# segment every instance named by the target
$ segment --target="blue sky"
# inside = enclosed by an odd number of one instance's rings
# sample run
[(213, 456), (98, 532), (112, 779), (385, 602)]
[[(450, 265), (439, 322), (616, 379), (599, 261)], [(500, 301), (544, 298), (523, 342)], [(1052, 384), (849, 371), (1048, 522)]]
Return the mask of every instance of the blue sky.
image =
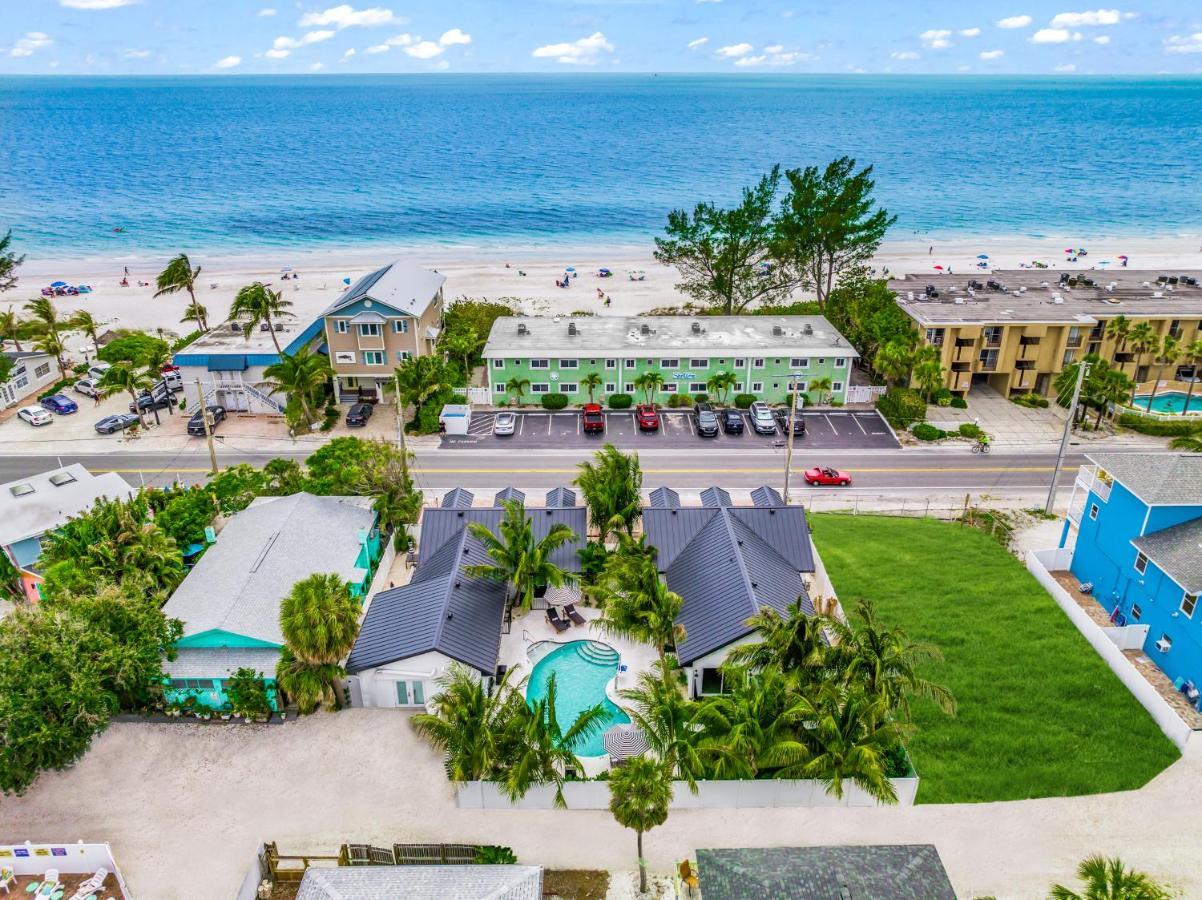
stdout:
[(1202, 4), (1195, 0), (1165, 0), (1111, 8), (1018, 0), (971, 2), (874, 0), (839, 4), (806, 0), (408, 0), (338, 4), (327, 0), (0, 0), (8, 11), (0, 19), (0, 74), (153, 74), (472, 71), (477, 72), (548, 72), (552, 71), (974, 73), (1202, 73)]

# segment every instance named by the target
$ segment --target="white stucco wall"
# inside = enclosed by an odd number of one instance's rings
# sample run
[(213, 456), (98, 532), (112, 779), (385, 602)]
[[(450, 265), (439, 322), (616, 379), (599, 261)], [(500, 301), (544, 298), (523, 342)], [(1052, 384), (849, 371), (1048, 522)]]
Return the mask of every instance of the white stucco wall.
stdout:
[(440, 652), (429, 652), (417, 656), (361, 671), (351, 676), (352, 688), (352, 694), (358, 698), (358, 705), (373, 708), (398, 708), (396, 686), (397, 681), (422, 682), (424, 699), (427, 703), (438, 691), (437, 679), (445, 673), (455, 661)]

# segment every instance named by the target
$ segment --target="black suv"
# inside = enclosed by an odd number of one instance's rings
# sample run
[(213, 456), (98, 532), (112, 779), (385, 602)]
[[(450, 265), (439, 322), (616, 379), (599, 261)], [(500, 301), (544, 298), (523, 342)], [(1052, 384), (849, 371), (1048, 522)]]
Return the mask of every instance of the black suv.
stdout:
[(702, 436), (715, 437), (719, 434), (719, 424), (717, 415), (709, 404), (704, 402), (698, 402), (694, 406), (697, 433)]
[(349, 408), (346, 417), (346, 425), (349, 427), (364, 427), (373, 414), (373, 409), (372, 405), (365, 403), (356, 403)]
[[(788, 424), (790, 413), (790, 408), (786, 407), (782, 407), (774, 410), (774, 415), (781, 429), (782, 433), (788, 434)], [(804, 418), (799, 410), (794, 416), (793, 421), (793, 434), (796, 436), (804, 436), (806, 432), (806, 427)]]
[[(203, 417), (203, 411), (199, 410), (189, 418), (187, 426), (187, 434), (195, 436), (205, 436), (206, 432)], [(211, 405), (207, 407), (211, 417), (211, 430), (216, 431), (217, 424), (225, 420), (227, 416), (225, 408), (219, 405)]]
[(740, 410), (733, 408), (722, 409), (720, 417), (723, 431), (728, 434), (744, 434), (745, 422), (743, 416)]
[(145, 391), (139, 394), (136, 405), (131, 402), (128, 407), (130, 413), (136, 413), (140, 411), (148, 411), (154, 409), (165, 409), (172, 405), (174, 401), (171, 393), (156, 387), (153, 392)]

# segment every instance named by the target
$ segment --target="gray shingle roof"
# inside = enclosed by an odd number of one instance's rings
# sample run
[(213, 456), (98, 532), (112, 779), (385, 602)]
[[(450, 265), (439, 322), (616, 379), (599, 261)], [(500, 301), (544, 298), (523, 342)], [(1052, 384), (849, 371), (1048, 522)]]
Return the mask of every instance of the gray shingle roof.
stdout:
[(442, 508), (451, 509), (468, 509), (473, 505), (474, 499), (474, 495), (469, 491), (457, 487), (448, 492), (443, 498), (441, 505)]
[(698, 871), (701, 893), (705, 900), (744, 900), (753, 896), (777, 900), (956, 900), (956, 896), (934, 845), (871, 845), (867, 846), (787, 847), (748, 849), (697, 849)]
[(399, 260), (362, 277), (322, 313), (323, 318), (366, 298), (383, 304), (398, 312), (420, 318), (429, 306), (446, 280), (443, 274)]
[(274, 678), (280, 651), (274, 648), (184, 648), (178, 650), (176, 660), (163, 662), (163, 672), (171, 678), (222, 678), (233, 674), (238, 668), (249, 667), (269, 678)]
[(576, 504), (576, 492), (566, 487), (561, 487), (554, 488), (547, 492), (544, 505), (549, 508), (557, 508), (574, 507)]
[(679, 494), (671, 488), (665, 487), (660, 487), (650, 491), (650, 500), (652, 508), (665, 509), (680, 508), (680, 503)]
[[(419, 565), (423, 565), (454, 535), (465, 528), (468, 522), (481, 522), (495, 534), (505, 511), (497, 507), (453, 508), (425, 508), (421, 521), (421, 538), (419, 546)], [(576, 551), (587, 541), (587, 510), (583, 507), (562, 508), (527, 508), (526, 512), (532, 521), (532, 529), (537, 540), (545, 537), (553, 524), (560, 523), (567, 524), (577, 536), (577, 540), (565, 544), (552, 553), (552, 561), (567, 571), (580, 572), (580, 561)]]
[(540, 867), (512, 865), (406, 865), (326, 868), (311, 867), (306, 870), (297, 895), (297, 900), (448, 900), (538, 900), (542, 894), (542, 871)]
[(1188, 593), (1195, 594), (1202, 593), (1202, 517), (1148, 534), (1131, 541), (1138, 549)]
[(721, 488), (717, 487), (710, 487), (700, 491), (700, 498), (703, 507), (728, 507), (732, 506), (732, 501), (728, 492)]
[[(42, 535), (64, 525), (70, 519), (88, 512), (102, 496), (112, 500), (125, 500), (137, 493), (119, 474), (112, 472), (94, 475), (81, 464), (76, 464), (22, 478), (0, 485), (0, 545), (10, 545), (28, 538)], [(51, 482), (51, 477), (62, 483), (56, 485)], [(13, 488), (24, 492), (14, 495)]]
[(1144, 453), (1091, 453), (1086, 456), (1148, 505), (1191, 505), (1202, 504), (1202, 454)]
[(375, 594), (347, 663), (347, 671), (353, 673), (436, 650), (491, 676), (496, 666), (504, 614), (506, 584), (467, 576), (463, 568), (491, 562), (479, 541), (466, 530), (461, 530), (418, 567), (410, 584)]
[(506, 501), (511, 500), (515, 500), (520, 503), (524, 503), (525, 499), (525, 494), (521, 491), (511, 486), (504, 488), (495, 495), (494, 502), (494, 506), (500, 506)]
[(277, 644), (284, 643), (279, 624), (279, 605), (295, 583), (317, 572), (331, 572), (348, 582), (358, 581), (362, 574), (355, 565), (361, 548), (359, 532), (371, 529), (376, 519), (368, 497), (321, 497), (303, 492), (284, 497), (262, 499), (232, 517), (219, 534), (217, 542), (207, 550), (162, 609), (167, 616), (183, 620), (185, 637), (217, 629)]

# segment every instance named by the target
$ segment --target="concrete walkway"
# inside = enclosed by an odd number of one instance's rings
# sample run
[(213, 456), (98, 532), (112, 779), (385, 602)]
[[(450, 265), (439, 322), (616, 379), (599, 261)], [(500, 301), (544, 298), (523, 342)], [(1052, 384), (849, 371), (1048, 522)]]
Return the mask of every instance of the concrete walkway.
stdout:
[[(112, 725), (74, 769), (45, 775), (22, 797), (0, 799), (0, 840), (108, 840), (135, 896), (157, 900), (227, 900), (234, 895), (259, 841), (276, 840), (282, 852), (330, 852), (343, 842), (472, 841), (510, 845), (522, 861), (557, 868), (631, 869), (635, 863), (634, 838), (603, 812), (459, 811), (436, 756), (412, 732), (405, 713), (389, 710), (350, 710), (277, 726)], [(650, 866), (663, 872), (698, 848), (853, 843), (934, 842), (961, 897), (990, 894), (1003, 898), (1044, 897), (1050, 883), (1071, 879), (1076, 862), (1090, 853), (1120, 854), (1126, 862), (1174, 883), (1187, 896), (1202, 896), (1202, 872), (1196, 862), (1194, 833), (1202, 797), (1202, 762), (1182, 759), (1139, 791), (1087, 797), (983, 804), (871, 809), (846, 808), (679, 811), (645, 839)]]

